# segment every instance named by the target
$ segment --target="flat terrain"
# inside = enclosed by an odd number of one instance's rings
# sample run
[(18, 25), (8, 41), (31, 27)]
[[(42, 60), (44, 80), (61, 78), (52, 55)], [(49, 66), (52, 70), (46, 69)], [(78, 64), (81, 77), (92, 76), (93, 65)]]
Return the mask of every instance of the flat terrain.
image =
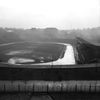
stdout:
[(12, 43), (4, 44), (0, 45), (0, 62), (9, 62), (7, 61), (11, 58), (17, 59), (15, 58), (26, 59), (30, 59), (34, 61), (30, 63), (36, 63), (49, 62), (57, 60), (60, 56), (62, 52), (64, 49), (64, 45), (52, 43), (40, 43), (26, 42), (22, 42), (20, 43)]

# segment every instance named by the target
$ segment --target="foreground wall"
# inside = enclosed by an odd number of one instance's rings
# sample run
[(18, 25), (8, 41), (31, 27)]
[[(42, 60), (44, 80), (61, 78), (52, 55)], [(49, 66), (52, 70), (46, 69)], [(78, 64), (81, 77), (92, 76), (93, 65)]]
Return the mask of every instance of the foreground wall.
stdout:
[(7, 65), (1, 64), (0, 67), (0, 91), (3, 92), (19, 91), (23, 92), (27, 91), (26, 92), (62, 92), (68, 91), (67, 92), (75, 91), (80, 92), (100, 92), (100, 64), (91, 64), (79, 65), (75, 65), (67, 66), (69, 65), (63, 66), (23, 66)]

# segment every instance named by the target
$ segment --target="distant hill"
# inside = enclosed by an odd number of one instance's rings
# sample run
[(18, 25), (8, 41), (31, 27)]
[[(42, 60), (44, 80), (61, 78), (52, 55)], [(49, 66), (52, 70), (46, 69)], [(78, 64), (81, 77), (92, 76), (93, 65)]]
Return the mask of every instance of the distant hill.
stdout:
[(0, 29), (0, 43), (4, 43), (17, 42), (22, 41), (19, 35), (14, 33), (13, 31), (8, 30), (1, 28)]
[(32, 41), (36, 42), (38, 41), (42, 42), (40, 41), (59, 42), (65, 42), (69, 43), (67, 42), (71, 43), (71, 42), (73, 43), (75, 41), (76, 37), (80, 37), (84, 39), (89, 41), (91, 43), (95, 43), (93, 44), (99, 45), (100, 43), (100, 27), (95, 27), (97, 28), (93, 28), (89, 29), (90, 28), (85, 29), (81, 29), (65, 30), (59, 30), (56, 28), (48, 28), (42, 29), (34, 28), (28, 29), (24, 29), (8, 28), (0, 28), (0, 43), (16, 42), (23, 41)]

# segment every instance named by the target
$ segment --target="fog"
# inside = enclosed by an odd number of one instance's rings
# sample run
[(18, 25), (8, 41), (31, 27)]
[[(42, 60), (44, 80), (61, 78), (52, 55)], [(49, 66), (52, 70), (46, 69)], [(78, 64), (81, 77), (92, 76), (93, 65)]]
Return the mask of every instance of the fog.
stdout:
[(79, 29), (88, 28), (99, 27), (100, 25), (100, 0), (0, 0), (0, 27), (9, 27), (14, 28), (12, 27), (19, 28), (25, 28), (25, 29), (33, 27), (41, 28), (54, 27), (55, 27), (59, 29)]
[(18, 42), (23, 41), (35, 41), (33, 42), (41, 41), (39, 42), (43, 41), (56, 42), (63, 42), (68, 43), (66, 42), (73, 43), (75, 42), (73, 41), (77, 38), (75, 37), (80, 37), (96, 45), (100, 45), (100, 27), (96, 27), (94, 28), (79, 29), (67, 30), (60, 30), (56, 28), (44, 28), (46, 29), (40, 28), (36, 28), (26, 29), (6, 28), (0, 28), (0, 43)]
[(86, 40), (99, 46), (100, 40), (100, 0), (41, 0), (4, 0), (0, 2), (0, 43), (4, 43), (20, 41), (35, 41), (33, 42), (40, 41), (46, 41), (65, 42), (69, 42), (73, 43), (73, 42), (76, 38), (77, 37), (81, 37)]

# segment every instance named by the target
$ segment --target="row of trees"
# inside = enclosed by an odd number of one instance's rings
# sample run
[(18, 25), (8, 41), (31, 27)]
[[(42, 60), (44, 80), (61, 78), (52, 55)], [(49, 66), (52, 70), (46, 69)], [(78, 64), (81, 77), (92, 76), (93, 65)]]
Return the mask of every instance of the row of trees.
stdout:
[(16, 41), (20, 42), (18, 41), (40, 41), (49, 40), (47, 41), (51, 40), (50, 41), (54, 40), (57, 41), (58, 39), (62, 40), (62, 42), (66, 40), (73, 40), (77, 37), (81, 37), (87, 40), (88, 40), (93, 43), (100, 43), (100, 27), (96, 27), (98, 28), (85, 29), (81, 29), (83, 30), (79, 29), (75, 30), (76, 29), (72, 30), (59, 30), (55, 28), (51, 28), (39, 29), (35, 28), (27, 29), (23, 29), (7, 28), (0, 28), (0, 43), (16, 42)]

